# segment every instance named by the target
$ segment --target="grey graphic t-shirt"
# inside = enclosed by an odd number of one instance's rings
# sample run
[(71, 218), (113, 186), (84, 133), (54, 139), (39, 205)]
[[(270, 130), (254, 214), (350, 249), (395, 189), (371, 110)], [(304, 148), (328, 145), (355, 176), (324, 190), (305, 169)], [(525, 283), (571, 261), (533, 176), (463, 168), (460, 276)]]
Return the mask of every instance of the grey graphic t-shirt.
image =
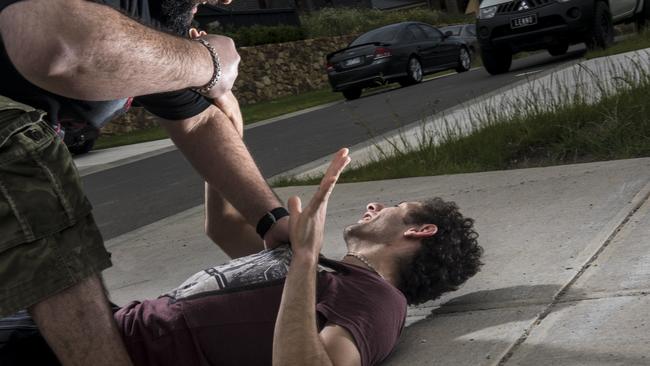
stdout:
[(228, 263), (205, 269), (192, 276), (177, 288), (164, 295), (178, 300), (206, 292), (211, 292), (262, 283), (286, 277), (292, 257), (292, 252), (289, 245), (284, 245), (271, 250), (264, 250), (258, 253), (232, 260)]

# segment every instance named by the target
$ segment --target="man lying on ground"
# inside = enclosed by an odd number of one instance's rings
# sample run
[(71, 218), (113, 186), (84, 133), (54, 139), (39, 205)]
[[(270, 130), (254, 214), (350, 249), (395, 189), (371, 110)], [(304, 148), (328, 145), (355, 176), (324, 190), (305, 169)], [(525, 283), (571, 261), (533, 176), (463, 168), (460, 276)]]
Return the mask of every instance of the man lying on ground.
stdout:
[[(463, 217), (455, 203), (436, 198), (420, 202), (404, 202), (390, 207), (370, 202), (360, 220), (343, 230), (347, 253), (342, 260), (336, 261), (320, 256), (327, 201), (340, 172), (349, 160), (345, 149), (337, 153), (317, 192), (303, 212), (299, 198), (293, 197), (289, 199), (291, 244), (233, 260), (197, 273), (176, 289), (156, 299), (133, 302), (115, 312), (115, 318), (134, 365), (374, 365), (385, 359), (393, 349), (403, 328), (408, 304), (416, 304), (439, 297), (444, 292), (454, 290), (479, 270), (482, 249), (477, 243), (472, 219)], [(233, 235), (229, 240), (238, 241)]]

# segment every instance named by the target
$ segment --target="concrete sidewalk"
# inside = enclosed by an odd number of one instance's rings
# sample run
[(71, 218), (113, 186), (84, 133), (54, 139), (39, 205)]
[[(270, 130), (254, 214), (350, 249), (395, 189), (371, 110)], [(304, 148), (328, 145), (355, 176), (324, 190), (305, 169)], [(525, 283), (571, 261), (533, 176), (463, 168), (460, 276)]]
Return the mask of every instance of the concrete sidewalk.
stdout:
[[(457, 202), (465, 215), (475, 218), (481, 244), (485, 247), (484, 269), (462, 288), (434, 302), (409, 310), (409, 323), (394, 354), (386, 365), (650, 365), (650, 323), (644, 318), (650, 305), (650, 245), (650, 202), (650, 158), (554, 167), (382, 181), (338, 185), (330, 202), (324, 254), (337, 259), (344, 254), (342, 228), (359, 219), (367, 202), (376, 201), (392, 203), (438, 196)], [(130, 300), (154, 297), (176, 286), (196, 271), (228, 260), (202, 233), (203, 217), (201, 208), (197, 207), (109, 241), (108, 248), (113, 253), (114, 267), (104, 273), (114, 301), (120, 304)], [(294, 194), (309, 198), (315, 187), (290, 187), (277, 190), (284, 199)]]
[(176, 147), (170, 139), (163, 139), (152, 141), (98, 150), (94, 150), (86, 154), (74, 156), (74, 161), (81, 176), (92, 174), (104, 170), (130, 163), (176, 149)]

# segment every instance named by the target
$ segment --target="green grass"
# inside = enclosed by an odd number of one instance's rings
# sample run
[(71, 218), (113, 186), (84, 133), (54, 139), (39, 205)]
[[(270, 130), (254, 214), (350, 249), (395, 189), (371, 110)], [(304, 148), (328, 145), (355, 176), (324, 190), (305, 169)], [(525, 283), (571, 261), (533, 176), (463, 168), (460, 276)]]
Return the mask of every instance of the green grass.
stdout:
[(585, 58), (589, 59), (613, 55), (637, 50), (641, 49), (650, 48), (650, 29), (646, 28), (642, 32), (631, 34), (621, 41), (604, 50), (600, 49), (589, 51), (585, 56)]
[(109, 135), (103, 135), (95, 142), (94, 150), (104, 149), (114, 147), (139, 143), (163, 139), (168, 137), (165, 131), (160, 127), (154, 127), (152, 128), (133, 131), (125, 134), (108, 136)]
[(340, 100), (343, 98), (341, 93), (333, 93), (330, 88), (305, 92), (300, 94), (287, 96), (275, 99), (267, 102), (263, 102), (241, 107), (242, 113), (244, 118), (245, 124), (249, 124), (297, 111), (324, 104)]
[[(588, 104), (579, 93), (569, 97), (569, 102), (556, 105), (549, 110), (536, 109), (528, 112), (518, 112), (507, 118), (500, 117), (497, 110), (487, 111), (485, 119), (473, 133), (465, 135), (459, 133), (456, 127), (450, 126), (437, 136), (430, 132), (425, 132), (415, 146), (400, 145), (398, 140), (392, 151), (382, 152), (376, 160), (362, 167), (354, 167), (342, 174), (341, 182), (355, 182), (421, 176), (426, 176), (545, 166), (650, 156), (650, 75), (641, 75), (641, 81), (635, 86), (623, 80), (615, 91), (611, 92), (594, 104)], [(286, 178), (274, 182), (276, 186), (316, 184), (320, 178), (301, 180)]]

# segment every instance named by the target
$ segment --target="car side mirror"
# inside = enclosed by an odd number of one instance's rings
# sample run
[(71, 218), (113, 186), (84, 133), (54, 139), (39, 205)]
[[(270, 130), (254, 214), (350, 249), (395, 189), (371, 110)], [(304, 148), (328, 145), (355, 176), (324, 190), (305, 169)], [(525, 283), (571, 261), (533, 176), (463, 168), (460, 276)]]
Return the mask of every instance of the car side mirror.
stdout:
[(445, 38), (447, 38), (451, 36), (453, 36), (453, 32), (451, 31), (446, 31), (444, 34)]

